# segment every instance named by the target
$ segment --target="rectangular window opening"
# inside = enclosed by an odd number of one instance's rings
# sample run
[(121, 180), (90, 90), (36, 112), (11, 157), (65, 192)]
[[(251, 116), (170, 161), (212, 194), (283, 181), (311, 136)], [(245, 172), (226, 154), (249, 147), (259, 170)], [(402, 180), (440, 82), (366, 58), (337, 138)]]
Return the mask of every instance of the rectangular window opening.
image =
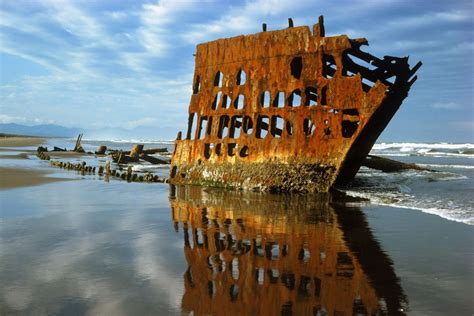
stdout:
[(283, 91), (279, 91), (273, 102), (273, 107), (282, 108), (284, 107), (285, 103), (285, 93)]
[(270, 100), (271, 96), (269, 91), (264, 91), (261, 96), (261, 106), (265, 108), (269, 107), (270, 105)]
[(191, 140), (189, 139), (194, 139), (196, 130), (195, 117), (197, 116), (196, 113), (190, 113), (188, 119), (188, 127), (186, 139)]
[(272, 116), (271, 129), (271, 135), (276, 138), (281, 138), (282, 133), (283, 131), (284, 122), (282, 117), (278, 116)]
[(228, 133), (229, 120), (229, 116), (225, 115), (224, 115), (220, 117), (219, 123), (218, 134), (218, 138), (222, 139), (226, 137), (227, 137)]
[(203, 139), (205, 135), (204, 131), (205, 127), (207, 130), (208, 118), (207, 116), (203, 116), (200, 118), (200, 122), (199, 126), (197, 139)]
[(314, 87), (307, 87), (305, 90), (305, 105), (308, 106), (314, 106), (318, 104), (318, 96), (317, 89)]
[(240, 137), (241, 130), (242, 124), (242, 116), (234, 116), (231, 121), (231, 125), (229, 133), (229, 137), (231, 138), (235, 138), (236, 139)]
[(249, 116), (245, 116), (243, 120), (243, 132), (248, 135), (251, 135), (253, 131), (253, 122), (251, 117)]
[(257, 123), (256, 130), (256, 138), (260, 139), (264, 139), (268, 133), (269, 125), (269, 118), (266, 116), (259, 116)]
[(323, 57), (323, 77), (327, 78), (329, 79), (333, 77), (336, 72), (336, 64), (335, 60), (333, 56), (328, 54), (324, 54)]

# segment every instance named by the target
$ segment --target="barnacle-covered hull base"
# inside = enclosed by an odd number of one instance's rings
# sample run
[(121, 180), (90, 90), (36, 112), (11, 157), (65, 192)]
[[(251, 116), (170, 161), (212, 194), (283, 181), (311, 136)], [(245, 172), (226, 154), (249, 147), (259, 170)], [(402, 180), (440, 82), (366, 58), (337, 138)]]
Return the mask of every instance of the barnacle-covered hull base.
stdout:
[(171, 163), (170, 182), (176, 184), (192, 184), (227, 188), (273, 191), (326, 192), (335, 183), (345, 183), (353, 178), (378, 137), (398, 109), (416, 78), (415, 74), (421, 63), (410, 69), (407, 58), (385, 57), (380, 59), (360, 50), (361, 45), (367, 45), (367, 39), (350, 39), (345, 35), (326, 37), (324, 33), (323, 18), (311, 30), (306, 26), (217, 40), (197, 46), (193, 92), (189, 108), (188, 130), (184, 137), (178, 134)]

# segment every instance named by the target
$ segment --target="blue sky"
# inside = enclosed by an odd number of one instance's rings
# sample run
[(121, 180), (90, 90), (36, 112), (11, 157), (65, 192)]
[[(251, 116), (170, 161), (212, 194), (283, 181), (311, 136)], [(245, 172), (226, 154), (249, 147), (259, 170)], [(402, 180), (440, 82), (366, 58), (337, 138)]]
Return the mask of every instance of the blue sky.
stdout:
[(375, 55), (410, 56), (411, 65), (420, 60), (425, 64), (418, 72), (419, 78), (399, 111), (382, 136), (382, 141), (431, 141), (474, 142), (473, 62), (474, 57), (474, 16), (473, 1), (368, 0), (364, 1), (300, 1), (296, 0), (208, 1), (54, 0), (34, 1), (0, 0), (0, 123), (12, 122), (26, 124), (54, 123), (66, 126), (93, 129), (112, 127), (138, 128), (153, 134), (148, 138), (172, 138), (178, 130), (184, 130), (187, 122), (187, 110), (191, 94), (194, 62), (193, 56), (196, 44), (218, 38), (260, 32), (262, 22), (268, 23), (268, 30), (286, 28), (288, 17), (292, 17), (296, 25), (310, 25), (315, 24), (319, 15), (325, 15), (326, 35), (346, 34), (352, 37), (367, 37), (370, 45), (366, 50)]

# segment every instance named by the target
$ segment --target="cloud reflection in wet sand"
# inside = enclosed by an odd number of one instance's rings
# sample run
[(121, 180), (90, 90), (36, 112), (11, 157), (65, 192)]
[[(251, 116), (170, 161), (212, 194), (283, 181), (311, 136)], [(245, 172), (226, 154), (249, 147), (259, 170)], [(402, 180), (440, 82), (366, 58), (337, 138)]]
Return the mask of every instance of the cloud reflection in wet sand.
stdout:
[[(291, 196), (205, 190), (198, 188), (172, 188), (176, 194), (168, 200), (168, 186), (104, 184), (97, 181), (79, 181), (10, 191), (8, 201), (20, 201), (31, 216), (4, 217), (0, 223), (0, 292), (0, 314), (61, 314), (124, 315), (202, 313), (224, 314), (241, 313), (304, 313), (341, 311), (350, 314), (357, 311), (397, 313), (399, 308), (405, 308), (406, 300), (390, 261), (372, 235), (360, 210), (343, 208), (331, 202), (329, 195)], [(3, 206), (13, 208), (15, 204), (5, 202)]]
[[(62, 187), (63, 198), (51, 197), (57, 186), (51, 185), (33, 188), (38, 196), (36, 203), (28, 203), (27, 190), (15, 190), (9, 192), (31, 209), (29, 214), (35, 213), (36, 207), (38, 216), (9, 218), (2, 220), (0, 232), (0, 284), (0, 314), (33, 314), (37, 315), (74, 313), (99, 315), (123, 315), (151, 313), (179, 313), (183, 287), (181, 276), (184, 265), (179, 239), (170, 223), (169, 208), (166, 204), (167, 186), (158, 189), (149, 186), (135, 187), (124, 185), (129, 188), (117, 195), (117, 186), (113, 191), (104, 187), (102, 183), (89, 182), (92, 192), (88, 190), (89, 196), (82, 196), (76, 182)], [(108, 201), (105, 205), (100, 203), (92, 208), (93, 189), (98, 189), (94, 194), (103, 195), (101, 199)], [(139, 203), (134, 199), (139, 191), (146, 203)], [(75, 198), (67, 198), (75, 193)]]

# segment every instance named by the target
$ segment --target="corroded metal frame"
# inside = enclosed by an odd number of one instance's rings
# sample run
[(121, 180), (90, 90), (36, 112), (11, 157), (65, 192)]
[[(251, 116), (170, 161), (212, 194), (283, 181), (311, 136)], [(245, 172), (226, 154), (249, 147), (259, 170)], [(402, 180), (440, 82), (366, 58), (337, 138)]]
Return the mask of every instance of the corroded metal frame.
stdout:
[(360, 50), (360, 46), (368, 44), (366, 39), (350, 39), (345, 35), (325, 37), (323, 20), (322, 16), (312, 31), (306, 26), (217, 40), (197, 46), (195, 74), (189, 112), (188, 130), (183, 140), (179, 133), (171, 163), (170, 182), (245, 189), (279, 191), (327, 191), (336, 181), (342, 183), (352, 179), (361, 163), (406, 96), (410, 87), (416, 79), (415, 73), (421, 63), (410, 69), (406, 58), (385, 57), (380, 59)]

